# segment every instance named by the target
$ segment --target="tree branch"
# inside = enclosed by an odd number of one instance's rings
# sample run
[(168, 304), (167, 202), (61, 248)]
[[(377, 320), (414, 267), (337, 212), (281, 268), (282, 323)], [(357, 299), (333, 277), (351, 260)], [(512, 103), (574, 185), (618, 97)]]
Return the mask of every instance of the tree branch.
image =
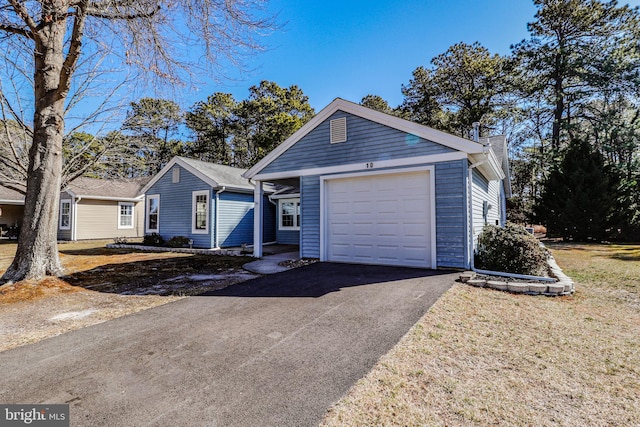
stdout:
[(6, 33), (19, 35), (30, 39), (34, 39), (33, 35), (31, 32), (21, 28), (10, 26), (11, 25), (0, 24), (0, 31), (2, 31)]
[(69, 49), (67, 56), (60, 71), (60, 85), (64, 90), (65, 94), (70, 89), (70, 79), (73, 74), (81, 51), (82, 41), (86, 19), (86, 15), (84, 11), (84, 5), (80, 4), (77, 8), (74, 20)]
[(98, 8), (94, 7), (90, 7), (86, 9), (87, 15), (103, 19), (112, 20), (133, 20), (153, 17), (157, 12), (161, 10), (160, 4), (153, 10), (144, 12), (126, 13), (119, 13), (115, 12), (111, 13), (102, 11)]
[(26, 8), (19, 1), (13, 0), (8, 0), (9, 4), (13, 7), (14, 10), (30, 29), (31, 30), (32, 38), (34, 38), (37, 30), (37, 24), (29, 14)]

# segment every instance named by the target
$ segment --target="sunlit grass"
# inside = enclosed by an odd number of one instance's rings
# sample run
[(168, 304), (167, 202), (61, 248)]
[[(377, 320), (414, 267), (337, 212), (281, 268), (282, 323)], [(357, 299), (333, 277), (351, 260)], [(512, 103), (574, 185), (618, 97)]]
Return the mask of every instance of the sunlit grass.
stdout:
[(640, 245), (576, 245), (556, 244), (549, 246), (560, 265), (576, 282), (576, 296), (555, 298), (517, 295), (456, 284), (403, 339), (394, 349), (331, 410), (324, 422), (326, 426), (360, 425), (455, 426), (461, 425), (566, 426), (640, 425), (640, 261)]

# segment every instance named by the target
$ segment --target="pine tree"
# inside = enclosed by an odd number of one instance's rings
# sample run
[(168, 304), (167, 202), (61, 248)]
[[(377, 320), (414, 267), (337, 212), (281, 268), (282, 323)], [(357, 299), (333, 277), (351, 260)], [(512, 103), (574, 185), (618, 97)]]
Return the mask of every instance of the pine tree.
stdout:
[(578, 241), (603, 240), (610, 231), (616, 198), (617, 179), (613, 171), (606, 166), (602, 155), (590, 147), (589, 143), (583, 140), (572, 140), (559, 167), (551, 171), (544, 184), (540, 200), (535, 207), (536, 219), (547, 226), (548, 234)]

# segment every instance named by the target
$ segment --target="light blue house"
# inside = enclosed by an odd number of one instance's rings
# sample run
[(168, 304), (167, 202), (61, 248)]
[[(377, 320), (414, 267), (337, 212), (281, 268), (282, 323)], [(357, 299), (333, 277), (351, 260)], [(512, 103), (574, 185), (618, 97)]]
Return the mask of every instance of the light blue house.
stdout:
[[(140, 191), (145, 194), (145, 234), (158, 233), (166, 240), (176, 236), (183, 236), (193, 240), (193, 248), (213, 248), (251, 245), (254, 240), (254, 185), (241, 175), (247, 170), (180, 157), (175, 157)], [(264, 224), (260, 238), (261, 242), (275, 242), (275, 204), (269, 203), (267, 195), (260, 194), (263, 199), (261, 223)]]
[[(505, 197), (509, 196), (508, 162), (504, 137), (493, 137), (479, 142), (458, 137), (389, 115), (337, 98), (309, 122), (243, 175), (256, 184), (254, 198), (261, 201), (266, 183), (289, 186), (286, 194), (274, 194), (271, 199), (278, 202), (277, 219), (278, 239), (299, 240), (301, 257), (318, 258), (322, 261), (408, 266), (426, 268), (469, 268), (475, 239), (485, 224), (505, 224)], [(261, 257), (262, 230), (269, 225), (257, 217), (254, 226), (254, 256)], [(256, 204), (256, 211), (268, 209), (268, 203)]]

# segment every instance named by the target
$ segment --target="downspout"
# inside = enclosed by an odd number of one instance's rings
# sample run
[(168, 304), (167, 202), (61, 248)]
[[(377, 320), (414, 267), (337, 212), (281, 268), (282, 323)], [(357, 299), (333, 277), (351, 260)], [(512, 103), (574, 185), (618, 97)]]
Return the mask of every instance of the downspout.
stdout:
[(219, 195), (226, 190), (226, 186), (222, 186), (215, 194), (215, 210), (214, 235), (215, 247), (219, 249)]
[(74, 199), (73, 206), (74, 204), (73, 213), (73, 222), (71, 232), (71, 240), (76, 242), (77, 238), (77, 216), (78, 204), (81, 200), (83, 196), (77, 196), (79, 197), (74, 197)]

